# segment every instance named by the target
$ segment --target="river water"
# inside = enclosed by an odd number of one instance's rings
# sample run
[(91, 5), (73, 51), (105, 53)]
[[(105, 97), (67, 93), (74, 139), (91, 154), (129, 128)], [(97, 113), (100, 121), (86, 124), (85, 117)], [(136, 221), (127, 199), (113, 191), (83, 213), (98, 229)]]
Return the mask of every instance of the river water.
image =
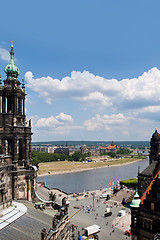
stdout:
[(70, 173), (51, 175), (37, 178), (38, 182), (45, 182), (47, 187), (52, 188), (58, 188), (68, 193), (70, 193), (77, 192), (77, 193), (99, 189), (109, 187), (109, 183), (111, 182), (113, 187), (114, 183), (118, 181), (136, 177), (138, 173), (138, 166), (140, 166), (140, 172), (144, 170), (149, 164), (148, 158), (147, 160), (138, 161), (136, 162), (120, 166), (116, 166), (101, 168), (90, 170), (81, 171), (81, 172)]

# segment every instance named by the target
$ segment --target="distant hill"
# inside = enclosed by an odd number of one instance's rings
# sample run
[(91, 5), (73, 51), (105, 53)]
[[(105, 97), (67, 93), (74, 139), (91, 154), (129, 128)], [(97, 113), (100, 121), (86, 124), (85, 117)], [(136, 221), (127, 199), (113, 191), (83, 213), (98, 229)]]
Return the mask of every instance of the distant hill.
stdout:
[[(50, 141), (48, 142), (32, 142), (32, 145), (47, 145), (64, 146), (80, 146), (84, 145), (91, 146), (105, 146), (111, 144), (112, 141)], [(150, 146), (150, 142), (148, 141), (114, 141), (114, 143), (120, 147), (129, 147), (134, 148), (138, 147), (139, 148), (148, 147)]]

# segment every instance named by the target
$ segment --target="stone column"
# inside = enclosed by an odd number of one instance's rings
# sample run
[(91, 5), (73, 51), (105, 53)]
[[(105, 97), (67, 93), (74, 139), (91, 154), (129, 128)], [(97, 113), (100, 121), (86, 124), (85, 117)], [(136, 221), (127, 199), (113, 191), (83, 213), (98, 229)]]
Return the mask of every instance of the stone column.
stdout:
[(17, 176), (13, 176), (12, 181), (12, 196), (13, 200), (16, 200), (17, 198)]
[(29, 140), (29, 161), (32, 162), (31, 159), (31, 137)]
[(29, 147), (28, 142), (28, 138), (25, 138), (24, 143), (25, 147), (24, 145), (25, 150), (24, 157), (25, 161), (25, 165), (26, 167), (28, 160), (29, 156), (28, 152), (29, 154)]
[(22, 100), (23, 99), (19, 98), (19, 114), (22, 115)]
[(23, 99), (23, 115), (25, 115), (25, 99)]
[(17, 96), (14, 96), (13, 110), (13, 113), (16, 114), (17, 114)]
[(6, 97), (4, 96), (2, 96), (2, 113), (6, 113)]
[(27, 196), (26, 197), (28, 201), (29, 199), (29, 179), (27, 175), (25, 178), (26, 179), (26, 183), (27, 189), (26, 190)]
[(10, 140), (8, 140), (8, 155), (12, 155), (12, 141)]
[(16, 166), (18, 162), (17, 157), (17, 136), (14, 136), (13, 141), (12, 149), (13, 153), (13, 162)]
[(0, 113), (2, 113), (2, 96), (0, 96)]
[(5, 139), (3, 137), (2, 142), (2, 154), (6, 155), (6, 150)]
[(25, 153), (24, 148), (24, 143), (23, 139), (19, 139), (19, 154), (18, 165), (21, 166), (23, 165), (23, 161), (22, 161), (23, 159), (24, 161), (25, 155), (24, 151)]

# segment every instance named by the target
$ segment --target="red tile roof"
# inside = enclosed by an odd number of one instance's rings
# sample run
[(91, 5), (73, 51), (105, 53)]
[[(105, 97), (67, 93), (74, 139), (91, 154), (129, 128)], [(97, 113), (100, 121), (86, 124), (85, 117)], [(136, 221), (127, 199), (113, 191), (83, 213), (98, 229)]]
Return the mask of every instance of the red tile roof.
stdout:
[(160, 163), (159, 163), (154, 177), (150, 184), (146, 190), (141, 198), (141, 204), (143, 204), (143, 202), (146, 198), (147, 193), (148, 194), (152, 187), (154, 181), (157, 176), (160, 176)]

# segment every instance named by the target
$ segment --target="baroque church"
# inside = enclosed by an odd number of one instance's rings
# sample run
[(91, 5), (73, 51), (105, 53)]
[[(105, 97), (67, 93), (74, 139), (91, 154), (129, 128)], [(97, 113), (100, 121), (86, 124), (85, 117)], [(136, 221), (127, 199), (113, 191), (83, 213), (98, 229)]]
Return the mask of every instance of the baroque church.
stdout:
[(151, 139), (150, 143), (150, 147), (149, 166), (143, 171), (138, 173), (138, 191), (134, 197), (131, 204), (131, 226), (132, 240), (149, 240), (160, 239), (160, 135), (156, 129)]
[(4, 70), (6, 74), (6, 78), (3, 82), (0, 74), (0, 209), (10, 206), (12, 200), (17, 200), (24, 199), (30, 201), (32, 201), (34, 197), (34, 193), (36, 182), (36, 168), (32, 166), (31, 153), (31, 138), (32, 134), (31, 129), (31, 120), (27, 121), (25, 113), (25, 99), (26, 97), (24, 79), (21, 84), (18, 78), (20, 72), (18, 68), (14, 62), (14, 48), (11, 44), (10, 57), (10, 61)]

